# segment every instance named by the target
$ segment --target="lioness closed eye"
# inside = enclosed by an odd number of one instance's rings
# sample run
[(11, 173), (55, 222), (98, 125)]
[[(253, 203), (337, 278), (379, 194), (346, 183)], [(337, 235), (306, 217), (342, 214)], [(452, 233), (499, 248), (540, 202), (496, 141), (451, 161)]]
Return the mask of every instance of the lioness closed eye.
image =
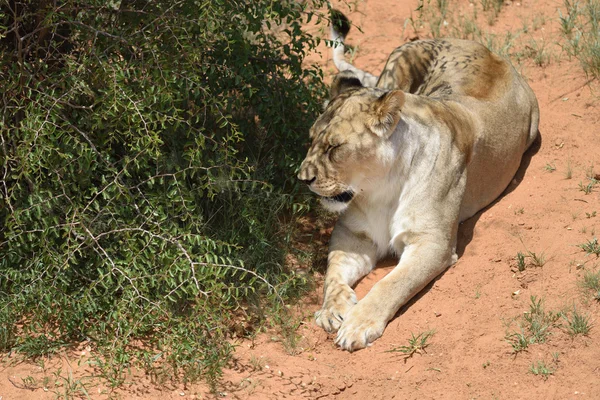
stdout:
[[(503, 192), (519, 167), (523, 153), (538, 135), (539, 110), (536, 97), (528, 85), (507, 61), (475, 42), (454, 39), (422, 40), (406, 44), (393, 51), (379, 78), (360, 70), (344, 60), (343, 40), (349, 29), (349, 22), (340, 12), (334, 12), (331, 32), (334, 43), (334, 63), (340, 71), (332, 84), (330, 102), (310, 130), (311, 146), (297, 176), (319, 195), (325, 208), (342, 213), (331, 236), (322, 309), (315, 314), (317, 324), (329, 332), (337, 331), (336, 344), (349, 351), (363, 348), (381, 336), (388, 322), (404, 304), (457, 259), (456, 246), (458, 224), (489, 204)], [(374, 268), (377, 260), (390, 253), (400, 256), (399, 264), (358, 303), (351, 287)]]

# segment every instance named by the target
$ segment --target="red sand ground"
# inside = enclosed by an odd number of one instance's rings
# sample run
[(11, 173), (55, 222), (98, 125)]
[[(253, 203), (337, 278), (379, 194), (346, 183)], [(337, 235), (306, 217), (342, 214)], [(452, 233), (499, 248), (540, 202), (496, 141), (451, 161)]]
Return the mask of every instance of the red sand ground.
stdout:
[[(505, 5), (492, 31), (499, 33), (514, 30), (536, 17), (546, 23), (527, 36), (546, 43), (553, 54), (548, 65), (541, 68), (528, 59), (519, 68), (528, 79), (540, 102), (542, 140), (538, 150), (528, 152), (520, 172), (506, 194), (489, 208), (462, 224), (459, 234), (460, 260), (411, 302), (388, 326), (383, 336), (367, 349), (351, 353), (336, 349), (331, 336), (316, 326), (312, 318), (322, 299), (320, 287), (304, 301), (301, 312), (306, 316), (297, 331), (300, 339), (294, 351), (286, 351), (277, 332), (263, 334), (253, 341), (239, 341), (233, 366), (225, 371), (220, 397), (244, 399), (320, 398), (327, 399), (600, 399), (600, 304), (583, 296), (577, 284), (586, 268), (595, 268), (600, 262), (595, 256), (587, 256), (576, 246), (600, 234), (600, 184), (588, 195), (579, 189), (579, 182), (588, 182), (586, 175), (594, 165), (600, 173), (599, 85), (596, 81), (589, 84), (576, 59), (571, 61), (554, 44), (558, 39), (558, 9), (563, 2), (544, 0), (526, 0)], [(410, 34), (402, 31), (405, 20), (417, 6), (417, 1), (368, 0), (357, 3), (358, 11), (348, 14), (354, 23), (362, 27), (364, 34), (355, 29), (349, 34), (348, 43), (359, 47), (353, 63), (376, 74), (382, 69), (388, 54)], [(516, 323), (507, 328), (508, 324), (529, 309), (531, 294), (544, 298), (547, 310), (576, 310), (590, 315), (594, 325), (589, 335), (572, 338), (561, 328), (553, 328), (547, 343), (531, 345), (527, 351), (514, 355), (504, 337), (508, 330), (518, 330)], [(56, 394), (39, 389), (23, 389), (23, 378), (33, 376), (40, 380), (43, 373), (37, 365), (19, 364), (3, 368), (0, 374), (0, 399), (52, 399)], [(205, 386), (157, 388), (143, 376), (111, 395), (122, 399), (212, 398)], [(425, 352), (404, 360), (403, 354), (385, 351), (406, 344), (411, 335), (433, 329), (435, 333)], [(528, 251), (546, 256), (544, 267), (529, 267), (522, 273), (516, 270), (515, 254)], [(357, 285), (359, 298), (394, 266), (394, 261), (388, 261)], [(80, 350), (48, 364), (54, 372), (60, 365), (64, 377), (84, 359)], [(542, 359), (556, 371), (546, 380), (529, 372), (530, 364)], [(91, 398), (107, 398), (107, 387), (96, 383), (87, 387)], [(327, 74), (335, 73), (328, 51), (323, 49), (323, 62)], [(555, 172), (546, 171), (546, 164), (556, 166)], [(573, 178), (565, 178), (570, 167)], [(558, 362), (553, 362), (553, 354), (558, 354)], [(64, 387), (52, 389), (64, 393)]]

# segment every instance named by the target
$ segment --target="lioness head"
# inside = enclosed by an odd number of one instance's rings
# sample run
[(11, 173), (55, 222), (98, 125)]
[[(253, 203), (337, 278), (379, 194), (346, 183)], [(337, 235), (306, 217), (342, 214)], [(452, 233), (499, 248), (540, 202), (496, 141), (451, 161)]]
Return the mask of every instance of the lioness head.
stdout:
[(298, 178), (306, 183), (312, 191), (319, 195), (325, 207), (332, 211), (342, 212), (355, 196), (377, 184), (377, 178), (384, 175), (393, 160), (394, 150), (390, 138), (400, 120), (401, 108), (404, 103), (404, 93), (400, 91), (388, 91), (381, 89), (363, 87), (358, 79), (348, 72), (342, 72), (335, 78), (331, 89), (330, 100), (324, 112), (318, 118), (310, 130), (311, 145), (305, 158), (301, 165)]

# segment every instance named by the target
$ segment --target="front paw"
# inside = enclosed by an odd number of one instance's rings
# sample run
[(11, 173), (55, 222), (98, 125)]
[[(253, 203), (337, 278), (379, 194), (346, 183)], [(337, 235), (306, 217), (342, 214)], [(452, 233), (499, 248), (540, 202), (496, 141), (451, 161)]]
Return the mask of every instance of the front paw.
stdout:
[(328, 332), (334, 332), (339, 329), (347, 314), (357, 302), (356, 293), (347, 285), (337, 285), (335, 286), (331, 286), (327, 289), (323, 306), (319, 311), (315, 313), (315, 319), (318, 326), (319, 326)]
[(361, 349), (366, 347), (382, 335), (386, 325), (386, 321), (384, 317), (380, 316), (377, 310), (372, 310), (367, 307), (361, 307), (360, 303), (350, 311), (341, 325), (339, 329), (335, 343), (345, 350), (352, 351)]

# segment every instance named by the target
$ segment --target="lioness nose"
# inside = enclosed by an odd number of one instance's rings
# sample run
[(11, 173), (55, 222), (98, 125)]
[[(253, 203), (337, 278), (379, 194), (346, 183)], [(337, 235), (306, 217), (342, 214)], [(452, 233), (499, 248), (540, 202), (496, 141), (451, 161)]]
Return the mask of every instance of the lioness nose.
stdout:
[(312, 168), (305, 162), (304, 161), (297, 176), (299, 180), (300, 180), (306, 184), (309, 185), (315, 181), (316, 179), (316, 175), (313, 171), (313, 168)]
[(316, 177), (309, 178), (307, 179), (303, 179), (299, 177), (299, 179), (303, 182), (308, 185), (312, 184), (316, 179)]

